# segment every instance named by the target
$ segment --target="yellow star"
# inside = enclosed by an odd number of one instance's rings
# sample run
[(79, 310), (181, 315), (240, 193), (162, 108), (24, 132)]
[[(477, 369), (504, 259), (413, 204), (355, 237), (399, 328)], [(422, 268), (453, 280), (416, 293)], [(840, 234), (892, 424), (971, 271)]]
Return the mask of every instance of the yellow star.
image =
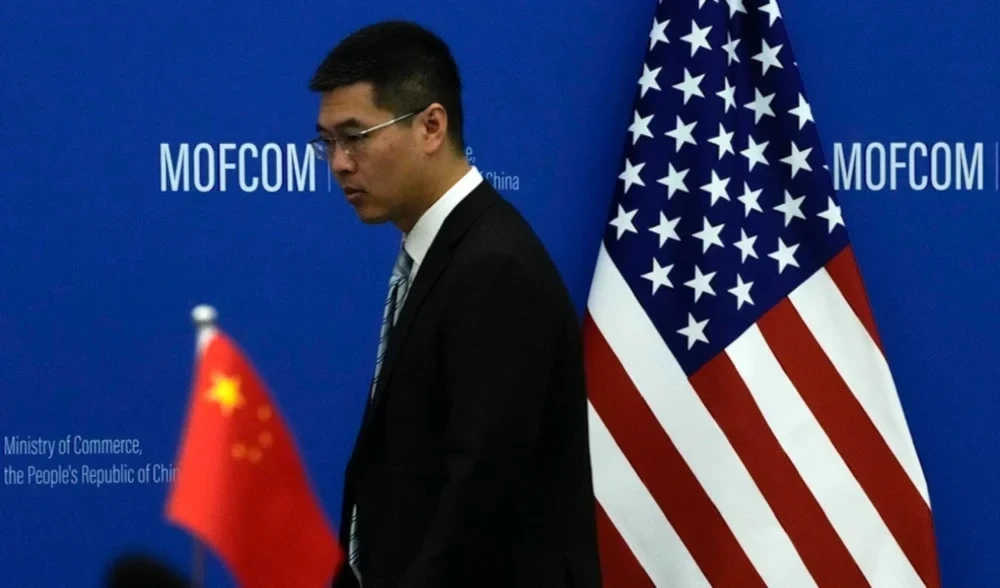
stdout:
[(213, 385), (206, 397), (211, 401), (218, 402), (222, 411), (225, 416), (230, 416), (234, 409), (244, 405), (244, 399), (240, 392), (240, 382), (238, 378), (224, 376), (216, 373), (212, 375)]

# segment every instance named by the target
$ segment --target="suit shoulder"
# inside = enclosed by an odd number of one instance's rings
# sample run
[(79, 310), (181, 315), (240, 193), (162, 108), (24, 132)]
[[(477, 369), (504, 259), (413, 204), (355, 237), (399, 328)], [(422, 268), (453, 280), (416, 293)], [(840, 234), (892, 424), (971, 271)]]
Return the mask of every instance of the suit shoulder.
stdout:
[(472, 223), (456, 250), (457, 255), (497, 257), (501, 258), (506, 256), (530, 266), (533, 258), (544, 252), (544, 246), (530, 223), (511, 203), (501, 198), (498, 199)]
[(461, 280), (488, 281), (499, 275), (522, 287), (535, 292), (544, 298), (555, 296), (564, 298), (568, 296), (561, 274), (542, 241), (525, 218), (508, 202), (500, 199), (476, 220), (453, 250), (451, 266)]

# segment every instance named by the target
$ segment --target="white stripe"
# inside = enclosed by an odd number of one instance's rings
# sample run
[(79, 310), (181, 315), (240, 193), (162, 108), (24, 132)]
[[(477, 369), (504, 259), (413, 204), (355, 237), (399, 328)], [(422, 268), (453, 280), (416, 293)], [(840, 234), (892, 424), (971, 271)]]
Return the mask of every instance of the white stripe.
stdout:
[(596, 497), (625, 542), (655, 586), (709, 587), (709, 583), (621, 450), (592, 405), (589, 409), (590, 444), (594, 466), (594, 488)]
[[(727, 348), (727, 353), (755, 400), (770, 428), (871, 585), (881, 588), (923, 586), (920, 578), (860, 485), (788, 377), (757, 327), (753, 325)], [(780, 585), (799, 586), (798, 582), (790, 580)]]
[[(599, 254), (588, 305), (591, 316), (650, 408), (730, 528), (752, 563), (768, 586), (793, 585), (804, 588), (813, 584), (808, 572), (791, 542), (735, 451), (694, 390), (679, 364), (647, 317), (602, 244)], [(802, 579), (792, 584), (785, 581), (789, 577)], [(710, 322), (706, 332), (710, 339), (713, 326)]]
[(790, 295), (791, 301), (817, 342), (859, 402), (925, 501), (929, 504), (928, 489), (911, 437), (890, 370), (883, 355), (826, 270), (822, 269), (808, 279)]

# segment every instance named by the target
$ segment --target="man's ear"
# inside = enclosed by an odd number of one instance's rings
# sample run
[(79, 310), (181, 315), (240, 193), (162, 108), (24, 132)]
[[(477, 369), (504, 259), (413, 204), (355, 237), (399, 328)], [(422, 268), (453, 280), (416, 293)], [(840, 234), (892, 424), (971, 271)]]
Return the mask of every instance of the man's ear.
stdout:
[(438, 103), (434, 103), (422, 112), (419, 116), (419, 122), (421, 133), (421, 138), (425, 153), (430, 154), (438, 151), (445, 147), (447, 139), (448, 125), (448, 120), (447, 113), (443, 106)]

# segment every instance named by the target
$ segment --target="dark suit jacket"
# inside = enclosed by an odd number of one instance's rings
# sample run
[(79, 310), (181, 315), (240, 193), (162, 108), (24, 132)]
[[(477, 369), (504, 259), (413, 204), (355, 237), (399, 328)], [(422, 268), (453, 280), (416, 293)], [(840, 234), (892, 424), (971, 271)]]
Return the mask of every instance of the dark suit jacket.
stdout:
[[(559, 273), (527, 221), (485, 181), (455, 208), (439, 231), (419, 269), (390, 338), (377, 389), (365, 415), (346, 473), (341, 536), (347, 542), (352, 503), (357, 502), (361, 570), (365, 588), (597, 588), (601, 585), (589, 451), (587, 403), (578, 319)], [(348, 567), (334, 586), (355, 586)]]

